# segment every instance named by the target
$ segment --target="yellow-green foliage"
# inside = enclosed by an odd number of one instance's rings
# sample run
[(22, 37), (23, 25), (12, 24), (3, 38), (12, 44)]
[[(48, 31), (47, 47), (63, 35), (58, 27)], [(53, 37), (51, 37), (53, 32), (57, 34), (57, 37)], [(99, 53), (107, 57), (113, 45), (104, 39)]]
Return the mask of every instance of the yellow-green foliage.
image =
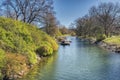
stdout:
[(54, 39), (50, 38), (52, 37), (46, 36), (43, 38), (43, 41), (46, 41), (50, 43), (53, 50), (54, 51), (56, 51), (58, 48), (58, 46)]
[(114, 36), (107, 38), (103, 41), (109, 44), (111, 44), (120, 45), (120, 36)]
[(106, 35), (104, 34), (98, 34), (96, 38), (98, 40), (104, 40), (106, 37)]
[(0, 51), (0, 70), (4, 65), (5, 53), (1, 48)]
[(40, 47), (36, 50), (37, 54), (39, 54), (41, 56), (47, 56), (52, 54), (53, 53), (53, 49), (52, 44), (51, 44), (46, 41), (44, 41)]
[[(11, 19), (0, 17), (0, 48), (4, 50), (6, 52), (21, 54), (25, 56), (29, 59), (29, 62), (33, 64), (37, 62), (36, 53), (34, 52), (43, 45), (43, 41), (46, 41), (48, 44), (45, 44), (45, 48), (49, 48), (51, 49), (47, 51), (47, 53), (46, 52), (46, 50), (44, 53), (44, 49), (42, 53), (51, 54), (58, 49), (58, 46), (54, 39), (47, 35), (47, 34), (40, 30), (36, 27), (29, 24), (18, 21), (13, 20)], [(48, 45), (49, 43), (51, 45)]]
[(33, 51), (28, 51), (28, 55), (27, 53), (28, 57), (28, 61), (29, 59), (30, 64), (34, 64), (37, 63), (37, 57), (36, 53), (32, 52)]

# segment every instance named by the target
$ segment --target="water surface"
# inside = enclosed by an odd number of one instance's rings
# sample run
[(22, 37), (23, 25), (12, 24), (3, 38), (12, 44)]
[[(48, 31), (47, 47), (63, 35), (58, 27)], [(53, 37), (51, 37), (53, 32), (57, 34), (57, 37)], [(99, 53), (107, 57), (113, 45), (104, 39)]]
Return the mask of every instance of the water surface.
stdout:
[(81, 41), (81, 40), (74, 37), (70, 37), (70, 38), (72, 41), (71, 45), (69, 46), (60, 46), (59, 49), (58, 53), (48, 58), (38, 66), (37, 66), (23, 79), (20, 80), (120, 80), (120, 55), (118, 54), (108, 52), (94, 45), (91, 45), (87, 42)]

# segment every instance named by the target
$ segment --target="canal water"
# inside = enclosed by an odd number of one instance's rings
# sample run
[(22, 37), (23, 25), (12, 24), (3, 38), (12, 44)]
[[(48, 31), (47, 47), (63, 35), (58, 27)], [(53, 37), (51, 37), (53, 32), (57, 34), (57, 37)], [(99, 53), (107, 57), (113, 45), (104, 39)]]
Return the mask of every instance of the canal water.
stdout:
[(94, 45), (92, 45), (87, 42), (81, 40), (74, 37), (70, 37), (70, 40), (72, 40), (72, 44), (71, 42), (70, 46), (64, 46), (60, 45), (58, 53), (57, 53), (50, 57), (45, 59), (44, 62), (40, 63), (40, 65), (35, 67), (27, 76), (20, 80), (120, 80), (120, 54), (112, 53), (111, 53), (100, 48)]

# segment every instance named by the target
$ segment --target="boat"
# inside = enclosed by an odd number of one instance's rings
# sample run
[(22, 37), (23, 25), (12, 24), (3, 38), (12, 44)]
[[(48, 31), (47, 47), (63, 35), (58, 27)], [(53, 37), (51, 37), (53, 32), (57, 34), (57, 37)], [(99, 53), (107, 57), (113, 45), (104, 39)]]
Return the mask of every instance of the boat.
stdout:
[(61, 42), (61, 45), (70, 45), (70, 41), (65, 40)]

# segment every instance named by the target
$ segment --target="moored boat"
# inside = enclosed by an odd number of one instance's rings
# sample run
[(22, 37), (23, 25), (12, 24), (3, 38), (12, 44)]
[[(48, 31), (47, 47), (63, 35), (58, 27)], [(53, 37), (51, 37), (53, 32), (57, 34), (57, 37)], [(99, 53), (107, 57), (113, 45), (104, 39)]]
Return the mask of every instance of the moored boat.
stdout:
[(65, 40), (61, 42), (61, 45), (70, 45), (70, 41)]

